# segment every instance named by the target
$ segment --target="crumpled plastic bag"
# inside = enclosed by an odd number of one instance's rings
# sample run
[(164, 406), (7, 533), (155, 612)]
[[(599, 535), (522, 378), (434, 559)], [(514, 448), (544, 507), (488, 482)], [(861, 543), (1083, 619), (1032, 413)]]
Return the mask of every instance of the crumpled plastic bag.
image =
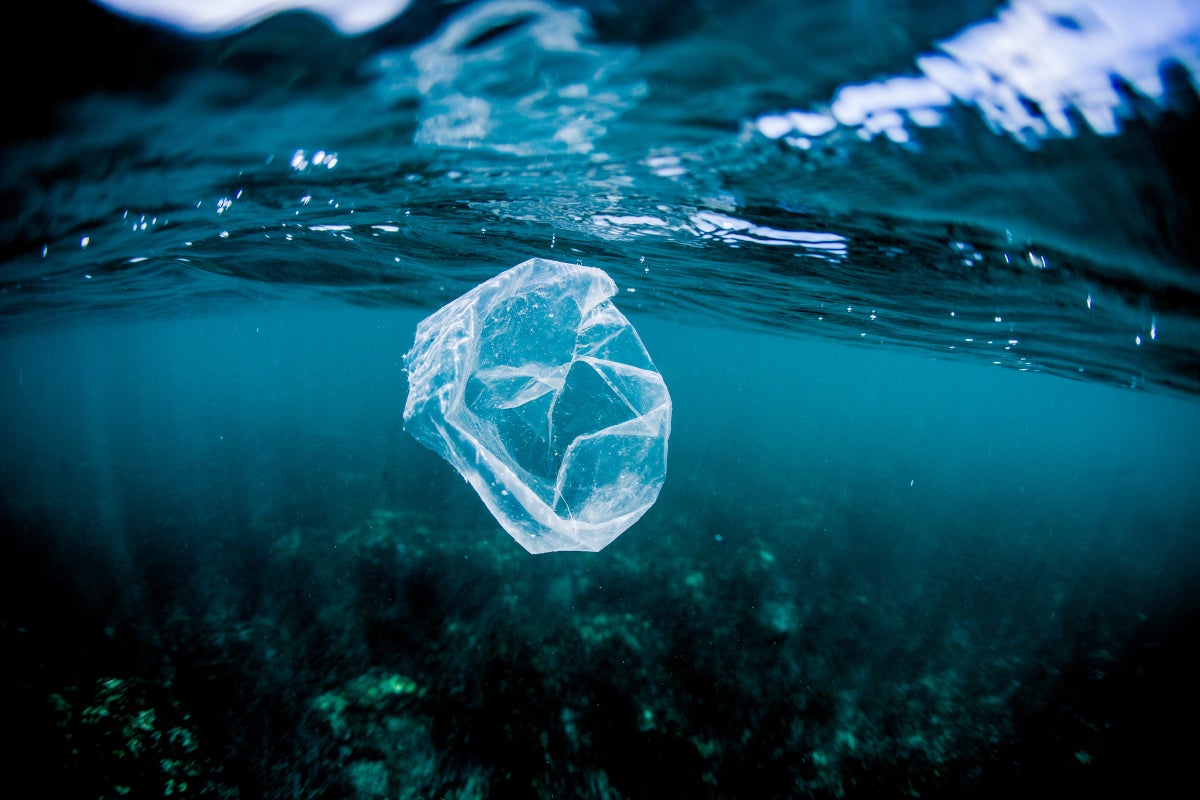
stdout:
[(441, 308), (418, 325), (414, 345), (405, 357), (410, 387), (404, 414), (406, 431), (452, 464), (477, 492), (503, 528), (531, 553), (571, 550), (599, 551), (635, 523), (655, 503), (665, 478), (672, 405), (668, 390), (634, 328), (610, 300), (617, 286), (603, 270), (536, 258), (503, 272)]

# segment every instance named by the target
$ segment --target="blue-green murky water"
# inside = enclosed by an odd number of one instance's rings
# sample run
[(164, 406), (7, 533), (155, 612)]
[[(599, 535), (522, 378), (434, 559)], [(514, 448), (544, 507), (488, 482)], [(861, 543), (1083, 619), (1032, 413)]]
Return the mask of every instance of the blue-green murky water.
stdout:
[[(6, 130), (0, 253), (0, 498), (5, 570), (0, 630), (16, 682), (17, 758), (67, 794), (241, 797), (599, 797), (994, 796), (1103, 787), (1150, 793), (1180, 772), (1187, 747), (1164, 722), (1197, 709), (1190, 645), (1198, 609), (1200, 429), (1195, 225), (1196, 27), (1186, 4), (1148, 3), (1141, 38), (1118, 36), (1121, 4), (1095, 1), (1067, 11), (1054, 4), (677, 4), (416, 3), (382, 27), (343, 36), (312, 15), (280, 15), (245, 30), (196, 37), (81, 5), (34, 32), (44, 57), (73, 64), (74, 81), (37, 77), (19, 87), (22, 114)], [(505, 534), (457, 473), (403, 432), (404, 355), (419, 319), (483, 280), (534, 255), (606, 269), (675, 402), (667, 481), (651, 512), (601, 553), (530, 556)], [(968, 82), (969, 67), (1032, 40), (1063, 59)]]

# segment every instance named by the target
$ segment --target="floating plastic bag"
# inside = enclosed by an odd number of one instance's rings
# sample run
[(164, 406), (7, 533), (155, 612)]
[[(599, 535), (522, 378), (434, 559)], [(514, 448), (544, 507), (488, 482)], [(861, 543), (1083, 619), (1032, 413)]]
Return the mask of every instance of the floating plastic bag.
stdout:
[(672, 404), (664, 382), (632, 325), (609, 300), (617, 290), (610, 276), (598, 269), (535, 258), (509, 269), (441, 308), (418, 325), (414, 345), (405, 357), (410, 385), (404, 416), (406, 428), (420, 442), (449, 461), (475, 489), (501, 525), (531, 553), (571, 550), (599, 551), (636, 522), (656, 500), (665, 477)]

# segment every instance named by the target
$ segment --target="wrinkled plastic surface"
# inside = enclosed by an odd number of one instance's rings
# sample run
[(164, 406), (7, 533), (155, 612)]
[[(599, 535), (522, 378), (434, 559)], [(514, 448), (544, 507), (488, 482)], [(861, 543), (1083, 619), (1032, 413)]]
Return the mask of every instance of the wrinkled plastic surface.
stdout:
[(405, 357), (410, 388), (404, 414), (406, 429), (419, 441), (448, 460), (475, 489), (502, 526), (531, 553), (571, 550), (599, 551), (636, 522), (656, 500), (665, 478), (672, 405), (668, 390), (634, 328), (610, 300), (617, 290), (610, 276), (598, 269), (534, 258), (496, 276), (438, 310), (418, 325), (414, 345)]

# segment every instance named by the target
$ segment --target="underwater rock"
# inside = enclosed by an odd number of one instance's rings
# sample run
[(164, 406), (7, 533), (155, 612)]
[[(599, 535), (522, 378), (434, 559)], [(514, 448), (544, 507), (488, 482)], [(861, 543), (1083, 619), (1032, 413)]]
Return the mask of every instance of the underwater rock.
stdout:
[(609, 299), (617, 292), (613, 280), (599, 269), (534, 258), (496, 276), (443, 307), (418, 325), (414, 345), (405, 357), (410, 387), (404, 414), (406, 429), (420, 442), (449, 461), (475, 489), (501, 525), (531, 553), (571, 550), (599, 551), (636, 522), (656, 500), (665, 477), (672, 405), (666, 386), (634, 328)]

